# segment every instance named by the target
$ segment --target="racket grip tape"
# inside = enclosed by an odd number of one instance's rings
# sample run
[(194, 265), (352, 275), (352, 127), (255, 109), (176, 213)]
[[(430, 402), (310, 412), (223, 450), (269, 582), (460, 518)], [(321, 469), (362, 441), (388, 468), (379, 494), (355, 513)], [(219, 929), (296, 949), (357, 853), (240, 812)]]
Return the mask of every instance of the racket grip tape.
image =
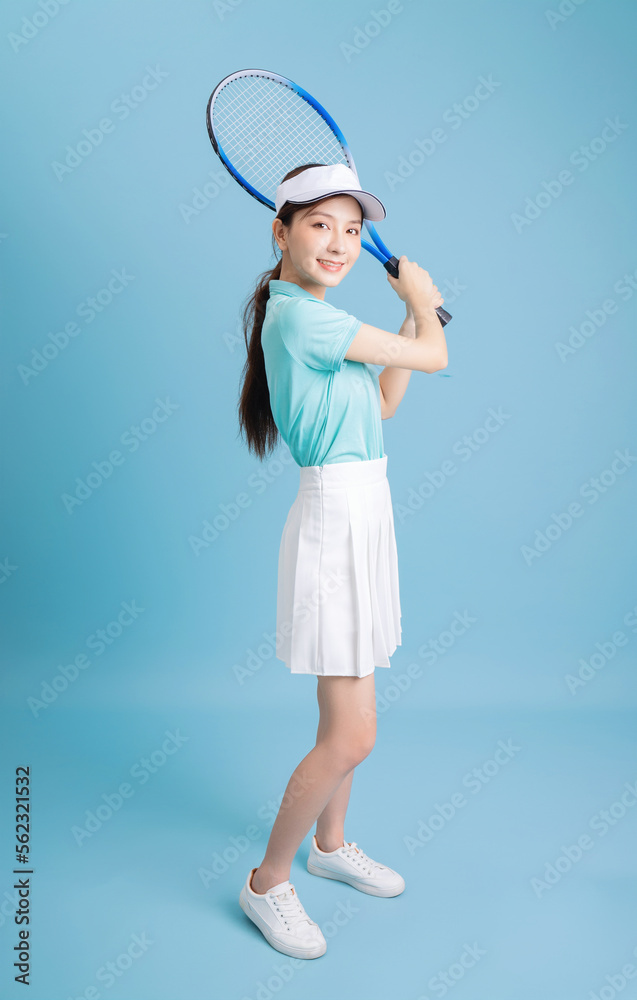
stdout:
[[(393, 278), (398, 278), (399, 274), (399, 261), (394, 255), (384, 263), (384, 267)], [(452, 319), (451, 315), (441, 307), (435, 308), (438, 316), (443, 327)]]
[(436, 312), (438, 316), (443, 327), (452, 319), (451, 315), (445, 310), (441, 307), (436, 308)]
[(384, 266), (391, 276), (398, 279), (399, 273), (399, 263), (398, 259), (394, 255), (384, 262)]

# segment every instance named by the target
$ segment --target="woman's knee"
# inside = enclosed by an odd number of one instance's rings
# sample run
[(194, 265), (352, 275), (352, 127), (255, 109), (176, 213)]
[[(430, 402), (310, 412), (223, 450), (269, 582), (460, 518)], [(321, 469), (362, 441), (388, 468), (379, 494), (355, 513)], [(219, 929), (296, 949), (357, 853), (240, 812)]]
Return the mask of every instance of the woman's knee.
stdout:
[(352, 740), (355, 747), (357, 756), (361, 760), (368, 756), (375, 744), (377, 727), (377, 721), (375, 705), (371, 706), (366, 704), (360, 707), (356, 724), (351, 726)]
[(348, 678), (319, 678), (318, 693), (321, 716), (319, 730), (321, 740), (329, 742), (332, 759), (338, 760), (339, 766), (348, 771), (370, 754), (375, 743), (376, 735), (376, 711), (374, 691), (374, 676), (361, 679)]
[(376, 731), (375, 727), (370, 727), (358, 737), (355, 746), (355, 755), (357, 759), (358, 764), (370, 754), (375, 744), (376, 736)]
[(341, 769), (346, 773), (367, 757), (371, 752), (375, 744), (376, 734), (376, 724), (368, 723), (363, 727), (358, 727), (345, 733), (327, 733), (322, 742), (329, 748), (330, 758), (338, 763)]

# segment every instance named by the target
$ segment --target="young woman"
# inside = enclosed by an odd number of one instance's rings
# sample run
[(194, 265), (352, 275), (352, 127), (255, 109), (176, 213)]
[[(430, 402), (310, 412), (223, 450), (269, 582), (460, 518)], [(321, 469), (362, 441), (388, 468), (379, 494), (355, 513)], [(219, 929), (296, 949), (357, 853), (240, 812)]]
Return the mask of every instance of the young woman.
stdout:
[[(240, 424), (249, 446), (261, 459), (282, 437), (300, 468), (299, 491), (286, 520), (279, 550), (276, 651), (292, 673), (316, 674), (320, 718), (315, 745), (291, 775), (260, 866), (251, 869), (240, 894), (240, 906), (276, 950), (295, 957), (314, 958), (326, 952), (326, 941), (318, 925), (307, 915), (289, 878), (292, 860), (306, 835), (316, 821), (307, 867), (309, 873), (346, 882), (365, 893), (386, 897), (398, 895), (406, 885), (394, 870), (371, 859), (353, 842), (344, 842), (344, 823), (355, 767), (372, 751), (376, 733), (374, 667), (386, 667), (401, 638), (396, 542), (380, 420), (393, 416), (405, 392), (412, 370), (433, 373), (447, 366), (447, 347), (436, 309), (444, 301), (428, 273), (403, 255), (399, 262), (399, 278), (386, 277), (407, 308), (398, 336), (365, 323), (324, 301), (326, 290), (338, 286), (359, 258), (363, 218), (375, 221), (385, 218), (385, 208), (375, 196), (362, 190), (355, 174), (345, 165), (305, 164), (287, 173), (277, 190), (273, 237), (282, 255), (273, 269), (263, 273), (243, 313), (247, 353), (239, 410)], [(385, 365), (379, 376), (371, 365)]]

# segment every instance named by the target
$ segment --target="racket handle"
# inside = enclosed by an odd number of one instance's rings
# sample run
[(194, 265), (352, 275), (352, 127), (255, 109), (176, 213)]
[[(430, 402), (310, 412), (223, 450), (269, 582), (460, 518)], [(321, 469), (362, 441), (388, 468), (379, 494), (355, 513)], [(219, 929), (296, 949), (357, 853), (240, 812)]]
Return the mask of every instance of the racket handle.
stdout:
[[(385, 260), (384, 266), (391, 276), (398, 279), (399, 273), (399, 260), (394, 256), (393, 256), (386, 261)], [(435, 310), (443, 327), (452, 319), (452, 316), (440, 306)]]
[(451, 315), (445, 310), (441, 307), (439, 307), (435, 310), (440, 320), (442, 327), (446, 326), (448, 322), (452, 319)]
[(384, 266), (391, 276), (398, 279), (399, 273), (399, 263), (398, 259), (394, 255), (384, 262)]

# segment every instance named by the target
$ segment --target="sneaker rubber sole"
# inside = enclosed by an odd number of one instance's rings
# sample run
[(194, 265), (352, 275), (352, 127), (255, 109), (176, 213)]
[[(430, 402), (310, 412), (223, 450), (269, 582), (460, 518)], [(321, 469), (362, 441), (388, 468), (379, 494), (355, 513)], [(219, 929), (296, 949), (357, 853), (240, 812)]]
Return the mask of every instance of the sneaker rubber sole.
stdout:
[(401, 894), (405, 887), (404, 879), (402, 886), (397, 888), (383, 888), (365, 884), (353, 876), (349, 876), (342, 873), (331, 872), (316, 866), (308, 859), (307, 870), (312, 874), (318, 876), (348, 883), (359, 890), (368, 894), (380, 897), (391, 897)]
[(305, 959), (313, 959), (321, 956), (327, 951), (327, 944), (323, 943), (320, 948), (311, 951), (301, 945), (295, 946), (292, 941), (289, 946), (285, 946), (272, 935), (270, 928), (259, 920), (258, 915), (254, 913), (250, 904), (245, 895), (244, 889), (242, 889), (239, 898), (239, 902), (242, 909), (246, 915), (255, 925), (261, 932), (271, 946), (278, 951), (291, 957)]

